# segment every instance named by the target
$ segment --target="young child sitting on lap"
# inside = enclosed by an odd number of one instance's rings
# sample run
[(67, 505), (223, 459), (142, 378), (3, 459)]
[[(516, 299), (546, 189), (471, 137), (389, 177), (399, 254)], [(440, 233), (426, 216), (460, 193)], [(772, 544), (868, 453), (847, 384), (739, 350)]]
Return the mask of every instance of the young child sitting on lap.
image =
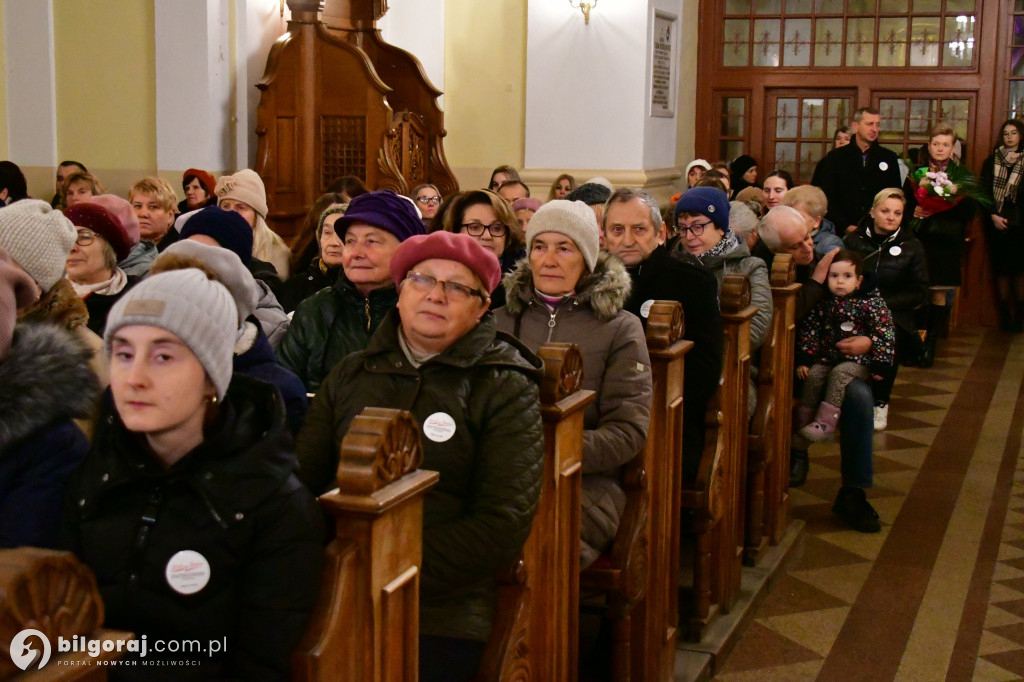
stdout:
[[(834, 435), (847, 385), (855, 379), (881, 378), (882, 371), (894, 362), (895, 329), (891, 313), (872, 283), (863, 287), (863, 261), (856, 253), (843, 249), (835, 256), (828, 273), (827, 284), (831, 295), (819, 303), (798, 326), (797, 376), (804, 380), (795, 428), (799, 435), (813, 442), (822, 441)], [(836, 343), (854, 336), (869, 336), (872, 341), (871, 351), (862, 355), (846, 356), (837, 349)]]

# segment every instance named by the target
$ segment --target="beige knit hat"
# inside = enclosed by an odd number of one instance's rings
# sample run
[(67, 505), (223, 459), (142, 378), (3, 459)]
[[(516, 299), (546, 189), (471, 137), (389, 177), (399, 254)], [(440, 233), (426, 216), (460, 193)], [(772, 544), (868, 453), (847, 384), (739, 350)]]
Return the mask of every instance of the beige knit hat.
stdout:
[(167, 330), (181, 339), (197, 358), (217, 390), (218, 398), (223, 399), (230, 383), (233, 367), (233, 355), (238, 329), (236, 305), (229, 291), (223, 284), (214, 281), (198, 269), (191, 268), (166, 272), (146, 277), (126, 293), (114, 306), (109, 313), (104, 334), (105, 348), (109, 359), (114, 333), (120, 328), (132, 325), (154, 326)]
[(251, 169), (243, 169), (232, 175), (226, 175), (218, 178), (215, 190), (218, 203), (225, 198), (232, 199), (246, 203), (254, 209), (265, 221), (268, 211), (265, 186), (259, 175)]
[(25, 199), (0, 209), (0, 246), (24, 269), (32, 276), (46, 294), (63, 276), (66, 261), (77, 239), (77, 232), (73, 223), (61, 213), (53, 209), (49, 203), (41, 200)]
[(593, 209), (581, 201), (554, 200), (548, 202), (539, 208), (531, 219), (526, 231), (527, 253), (531, 252), (533, 239), (539, 234), (549, 232), (560, 233), (570, 238), (580, 251), (589, 271), (593, 272), (596, 264), (600, 245), (599, 229)]

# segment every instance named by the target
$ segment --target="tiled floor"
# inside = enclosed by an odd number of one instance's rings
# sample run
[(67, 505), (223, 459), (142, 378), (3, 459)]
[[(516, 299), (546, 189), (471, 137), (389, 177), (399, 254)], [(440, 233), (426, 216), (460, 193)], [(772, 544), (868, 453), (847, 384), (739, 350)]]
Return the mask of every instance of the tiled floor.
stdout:
[(939, 358), (932, 369), (901, 369), (890, 410), (889, 429), (875, 436), (875, 487), (867, 494), (883, 520), (882, 532), (870, 536), (845, 529), (829, 510), (839, 486), (839, 448), (833, 444), (812, 448), (810, 476), (805, 486), (792, 492), (792, 517), (805, 520), (807, 528), (786, 569), (756, 612), (752, 623), (714, 678), (723, 682), (778, 680), (1024, 680), (1024, 463), (1021, 459), (1021, 433), (1024, 426), (1024, 338), (992, 331), (959, 332), (941, 344)]

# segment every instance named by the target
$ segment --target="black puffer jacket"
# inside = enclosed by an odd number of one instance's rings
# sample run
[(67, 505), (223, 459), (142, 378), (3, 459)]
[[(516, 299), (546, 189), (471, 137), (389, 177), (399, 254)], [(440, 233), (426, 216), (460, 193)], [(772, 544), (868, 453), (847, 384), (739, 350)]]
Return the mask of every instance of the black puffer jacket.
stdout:
[(426, 494), (424, 506), (420, 633), (485, 642), (490, 632), (495, 598), (494, 572), (512, 562), (526, 540), (539, 497), (544, 451), (538, 384), (542, 375), (542, 361), (515, 340), (496, 332), (493, 314), (487, 313), (479, 324), (442, 353), (415, 369), (398, 344), (398, 312), (392, 311), (378, 329), (365, 350), (349, 356), (330, 372), (313, 402), (296, 445), (301, 464), (300, 477), (317, 495), (333, 486), (341, 442), (352, 419), (368, 406), (410, 410), (420, 425), (431, 415), (447, 414), (454, 423), (454, 431), (444, 443), (421, 437), (424, 450), (423, 468), (440, 472), (440, 482)]
[(864, 257), (864, 272), (875, 273), (879, 292), (892, 313), (896, 325), (907, 331), (915, 331), (914, 311), (928, 301), (929, 281), (924, 248), (918, 239), (910, 234), (906, 228), (901, 228), (889, 236), (875, 235), (872, 228), (866, 228), (863, 233), (859, 232), (848, 235), (844, 240), (845, 246)]
[(331, 289), (323, 289), (301, 303), (296, 310), (287, 334), (277, 349), (277, 355), (282, 364), (292, 370), (303, 382), (309, 392), (316, 392), (324, 378), (334, 366), (349, 354), (364, 349), (373, 333), (387, 314), (397, 303), (398, 295), (394, 285), (372, 291), (368, 297), (364, 297), (342, 272)]
[[(94, 572), (106, 609), (105, 626), (147, 635), (149, 639), (196, 639), (204, 642), (227, 638), (226, 653), (216, 656), (181, 656), (203, 661), (199, 678), (288, 679), (290, 653), (304, 632), (318, 592), (323, 553), (322, 516), (312, 496), (293, 474), (297, 460), (286, 447), (289, 437), (282, 401), (273, 387), (248, 377), (234, 376), (218, 415), (207, 429), (203, 443), (166, 470), (148, 452), (143, 438), (126, 430), (107, 391), (92, 450), (70, 484), (61, 531), (61, 545), (75, 552)], [(209, 583), (190, 596), (173, 590), (164, 574), (171, 559), (183, 549), (199, 553), (209, 564)]]
[(325, 266), (319, 257), (315, 257), (309, 264), (304, 271), (294, 273), (282, 286), (278, 296), (279, 301), (285, 312), (291, 312), (296, 309), (301, 302), (312, 296), (322, 289), (333, 286), (343, 269), (339, 266)]

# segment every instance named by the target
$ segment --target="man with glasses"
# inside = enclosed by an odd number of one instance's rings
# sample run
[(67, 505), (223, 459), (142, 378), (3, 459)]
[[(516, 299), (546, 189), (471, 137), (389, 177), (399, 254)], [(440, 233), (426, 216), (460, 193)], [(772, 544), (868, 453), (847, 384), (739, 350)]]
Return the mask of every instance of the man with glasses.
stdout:
[(852, 125), (854, 137), (850, 143), (832, 150), (817, 164), (811, 183), (824, 191), (828, 201), (828, 212), (826, 216), (834, 225), (840, 236), (855, 230), (862, 219), (868, 215), (875, 195), (884, 188), (900, 188), (902, 184), (897, 154), (879, 145), (881, 112), (870, 107), (861, 107), (853, 114)]
[(721, 375), (723, 331), (715, 278), (694, 259), (684, 254), (672, 258), (666, 245), (667, 231), (656, 200), (644, 192), (623, 188), (613, 193), (605, 206), (603, 232), (605, 249), (625, 263), (633, 285), (624, 308), (640, 317), (645, 325), (653, 302), (657, 300), (677, 301), (682, 304), (684, 315), (684, 338), (695, 342), (685, 359), (684, 394), (684, 475), (692, 477), (696, 472), (704, 442), (704, 414), (707, 403), (717, 389)]
[[(864, 490), (873, 486), (873, 467), (874, 397), (870, 386), (864, 381), (854, 380), (847, 386), (839, 424), (842, 485), (832, 511), (857, 531), (876, 532), (880, 529), (877, 513), (866, 499)], [(797, 210), (788, 206), (779, 206), (768, 212), (759, 225), (758, 231), (766, 252), (766, 258), (770, 268), (774, 254), (791, 254), (797, 264), (797, 281), (803, 285), (797, 297), (796, 321), (803, 319), (828, 293), (825, 283), (831, 263), (838, 248), (819, 258), (814, 254), (809, 221)], [(791, 448), (790, 487), (800, 487), (806, 482), (809, 466), (808, 450), (810, 443), (794, 434)], [(873, 344), (867, 336), (853, 336), (838, 343), (839, 350), (850, 355), (860, 355), (868, 352)]]
[(366, 348), (347, 357), (324, 379), (297, 440), (301, 479), (317, 495), (333, 487), (341, 441), (352, 419), (367, 406), (409, 410), (422, 427), (423, 468), (440, 472), (440, 481), (424, 498), (423, 557), (420, 599), (420, 680), (467, 680), (475, 678), (492, 623), (496, 596), (493, 575), (514, 561), (527, 537), (539, 497), (544, 448), (539, 393), (544, 364), (516, 340), (497, 331), (494, 316), (488, 312), (489, 298), (501, 275), (497, 259), (467, 235), (441, 231), (405, 240), (391, 259), (390, 273), (399, 291), (398, 303), (377, 329)]

